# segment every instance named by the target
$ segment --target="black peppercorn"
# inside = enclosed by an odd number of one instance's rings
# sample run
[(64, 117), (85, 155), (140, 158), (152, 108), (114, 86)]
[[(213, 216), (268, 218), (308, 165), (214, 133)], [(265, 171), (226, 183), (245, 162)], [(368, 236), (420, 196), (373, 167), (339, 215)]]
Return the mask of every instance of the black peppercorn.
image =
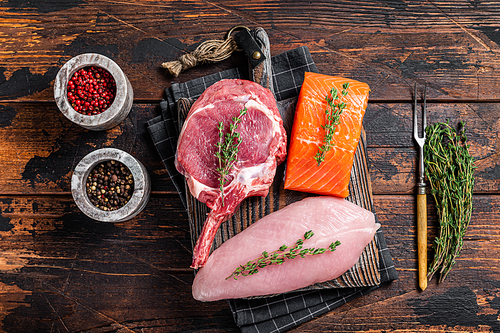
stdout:
[(116, 210), (124, 206), (130, 199), (134, 188), (133, 181), (133, 177), (129, 169), (120, 162), (112, 160), (97, 164), (90, 173), (86, 181), (87, 195), (91, 203), (98, 208), (105, 211), (111, 211)]

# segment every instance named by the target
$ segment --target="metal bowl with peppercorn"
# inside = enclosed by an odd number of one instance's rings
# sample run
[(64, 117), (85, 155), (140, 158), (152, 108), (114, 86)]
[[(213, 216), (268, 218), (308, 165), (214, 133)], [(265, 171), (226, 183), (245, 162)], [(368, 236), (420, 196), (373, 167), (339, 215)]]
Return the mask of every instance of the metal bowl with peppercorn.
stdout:
[(54, 95), (57, 106), (67, 119), (87, 129), (97, 131), (109, 129), (118, 125), (127, 117), (131, 109), (133, 101), (133, 89), (127, 77), (118, 65), (112, 60), (102, 55), (93, 53), (87, 53), (76, 56), (64, 64), (57, 74), (54, 85)]
[(105, 222), (122, 222), (133, 218), (143, 210), (149, 200), (151, 184), (149, 176), (144, 166), (135, 158), (122, 150), (111, 148), (104, 148), (92, 152), (84, 157), (76, 167), (73, 173), (71, 185), (71, 190), (75, 203), (84, 214), (95, 220)]

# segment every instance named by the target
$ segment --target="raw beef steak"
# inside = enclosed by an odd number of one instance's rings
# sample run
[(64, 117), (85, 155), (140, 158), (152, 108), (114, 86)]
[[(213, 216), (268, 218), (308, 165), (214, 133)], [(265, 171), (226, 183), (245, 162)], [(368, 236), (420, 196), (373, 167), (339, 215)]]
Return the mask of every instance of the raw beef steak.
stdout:
[[(284, 161), (286, 154), (286, 133), (273, 94), (258, 84), (247, 80), (234, 79), (219, 81), (208, 88), (193, 105), (184, 122), (177, 145), (176, 160), (176, 167), (186, 178), (191, 194), (200, 201), (205, 203), (211, 210), (204, 224), (202, 232), (194, 248), (192, 267), (197, 268), (204, 265), (208, 257), (212, 242), (221, 223), (229, 218), (244, 199), (250, 196), (266, 196), (275, 175), (277, 165)], [(224, 125), (224, 133), (228, 133), (233, 117), (237, 117), (245, 107), (248, 112), (242, 116), (237, 131), (242, 139), (236, 161), (227, 178), (223, 195), (219, 188), (219, 173), (215, 170), (219, 166), (216, 154), (219, 139), (218, 123), (222, 121)]]

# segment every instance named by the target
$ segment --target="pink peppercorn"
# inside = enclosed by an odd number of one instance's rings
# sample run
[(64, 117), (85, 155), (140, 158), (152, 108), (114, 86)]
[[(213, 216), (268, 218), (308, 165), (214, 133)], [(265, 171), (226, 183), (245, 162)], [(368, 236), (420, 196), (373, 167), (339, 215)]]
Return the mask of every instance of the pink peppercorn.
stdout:
[(116, 95), (116, 84), (114, 79), (107, 70), (96, 66), (89, 66), (81, 69), (74, 73), (67, 85), (67, 97), (74, 110), (85, 115), (96, 115), (105, 111), (112, 103)]

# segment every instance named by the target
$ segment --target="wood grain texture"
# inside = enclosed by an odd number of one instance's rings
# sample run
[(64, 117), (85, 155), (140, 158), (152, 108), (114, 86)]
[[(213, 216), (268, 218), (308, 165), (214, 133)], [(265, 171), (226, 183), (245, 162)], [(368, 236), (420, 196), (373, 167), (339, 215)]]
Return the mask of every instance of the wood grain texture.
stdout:
[[(201, 331), (211, 329), (225, 331), (234, 330), (226, 302), (202, 303), (193, 300), (189, 292), (193, 276), (188, 266), (191, 260), (189, 227), (186, 214), (175, 197), (155, 195), (142, 215), (130, 222), (112, 224), (93, 222), (78, 211), (68, 195), (54, 197), (29, 197), (13, 200), (1, 197), (0, 204), (4, 219), (9, 219), (13, 229), (1, 231), (2, 241), (0, 245), (3, 260), (0, 266), (2, 290), (9, 293), (1, 298), (14, 300), (3, 322), (3, 328), (7, 332), (21, 324), (49, 328), (53, 325), (61, 329), (65, 324), (71, 331), (88, 330), (93, 333), (116, 324), (139, 330), (140, 327), (178, 332), (190, 330)], [(479, 325), (496, 328), (492, 318), (498, 315), (498, 266), (500, 230), (500, 196), (475, 196), (472, 221), (465, 239), (463, 252), (454, 269), (444, 283), (437, 285), (437, 278), (433, 278), (424, 294), (417, 291), (417, 267), (415, 209), (415, 196), (374, 196), (374, 202), (400, 277), (397, 281), (329, 313), (315, 321), (297, 328), (297, 332), (317, 330), (319, 326), (328, 331), (394, 330), (395, 321), (399, 330), (432, 329), (446, 331), (458, 320), (456, 330), (480, 330)], [(435, 233), (436, 221), (429, 219), (429, 253)], [(471, 326), (459, 320), (464, 308), (472, 310), (466, 314)], [(443, 324), (432, 324), (443, 319)]]
[[(158, 157), (146, 128), (146, 121), (160, 114), (158, 104), (134, 104), (130, 114), (122, 124), (106, 132), (94, 132), (86, 130), (66, 120), (53, 103), (20, 102), (16, 103), (0, 103), (0, 150), (2, 154), (0, 161), (0, 193), (66, 192), (70, 190), (70, 173), (82, 157), (97, 148), (110, 147), (117, 147), (132, 154), (144, 164), (152, 177), (152, 187), (154, 191), (163, 191), (174, 193), (175, 189)], [(409, 194), (415, 191), (416, 181), (416, 149), (412, 139), (412, 107), (410, 103), (370, 103), (363, 122), (367, 137), (369, 167), (373, 193), (378, 194)], [(500, 138), (498, 134), (500, 127), (500, 107), (493, 103), (428, 103), (428, 123), (449, 121), (456, 126), (461, 120), (465, 123), (471, 154), (477, 161), (475, 193), (498, 193), (500, 189)]]
[[(104, 0), (38, 1), (7, 0), (0, 2), (0, 332), (238, 332), (226, 302), (202, 303), (192, 300), (191, 242), (187, 215), (144, 127), (148, 119), (160, 114), (158, 105), (168, 85), (247, 64), (240, 52), (218, 64), (198, 66), (173, 79), (158, 66), (164, 61), (173, 60), (208, 39), (221, 39), (233, 25), (262, 26), (270, 37), (272, 55), (306, 45), (321, 73), (344, 76), (370, 84), (370, 101), (363, 124), (367, 134), (367, 153), (375, 208), (399, 274), (399, 279), (299, 327), (291, 332), (453, 332), (500, 332), (500, 275), (498, 261), (500, 254), (500, 108), (500, 64), (499, 3), (483, 1), (301, 1), (214, 1)], [(447, 279), (439, 285), (435, 276), (423, 293), (418, 290), (416, 212), (416, 151), (412, 136), (412, 90), (416, 81), (420, 91), (427, 82), (428, 121), (465, 122), (472, 156), (476, 159), (474, 210), (461, 255)], [(68, 122), (56, 108), (52, 90), (56, 73), (69, 58), (85, 52), (100, 52), (116, 61), (132, 83), (135, 97), (132, 111), (123, 123), (110, 131), (93, 133)], [(153, 195), (145, 210), (130, 222), (110, 224), (94, 222), (79, 212), (70, 195), (70, 179), (73, 168), (85, 154), (103, 146), (126, 150), (144, 163), (152, 179)], [(431, 195), (427, 195), (429, 263), (433, 258), (432, 242), (437, 234), (438, 221)]]
[(499, 9), (497, 3), (458, 1), (451, 2), (389, 1), (343, 1), (339, 2), (319, 1), (260, 1), (250, 4), (240, 1), (217, 2), (187, 1), (168, 2), (152, 1), (138, 3), (126, 1), (72, 1), (44, 6), (17, 1), (9, 1), (0, 3), (2, 36), (0, 41), (3, 51), (0, 56), (0, 67), (5, 84), (0, 99), (52, 100), (51, 84), (57, 71), (65, 61), (82, 52), (94, 52), (101, 53), (114, 59), (129, 77), (138, 100), (156, 100), (161, 98), (163, 90), (171, 81), (184, 81), (242, 64), (242, 54), (217, 65), (204, 65), (188, 71), (177, 79), (168, 76), (159, 66), (164, 61), (174, 60), (185, 52), (192, 50), (203, 40), (224, 38), (224, 34), (234, 25), (261, 26), (268, 32), (272, 47), (271, 54), (277, 54), (300, 45), (308, 45), (321, 72), (349, 77), (369, 84), (372, 88), (372, 99), (391, 100), (395, 97), (411, 100), (409, 89), (415, 81), (422, 83), (426, 82), (435, 90), (428, 97), (452, 100), (498, 100), (498, 92), (499, 39), (496, 33)]

